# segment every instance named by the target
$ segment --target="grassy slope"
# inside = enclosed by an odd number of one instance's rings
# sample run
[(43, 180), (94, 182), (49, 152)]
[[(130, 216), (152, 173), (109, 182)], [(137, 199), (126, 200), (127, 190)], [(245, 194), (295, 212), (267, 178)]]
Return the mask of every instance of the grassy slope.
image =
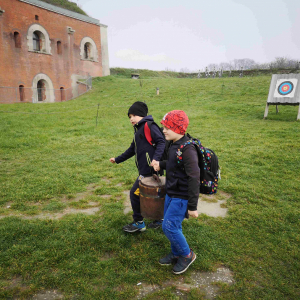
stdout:
[(76, 3), (69, 2), (68, 0), (39, 0), (56, 6), (57, 6), (76, 12), (80, 14), (87, 15), (81, 8), (76, 5)]
[[(167, 78), (197, 78), (198, 73), (188, 73), (168, 71), (155, 71), (144, 69), (139, 69), (117, 68), (110, 68), (111, 75), (121, 77), (127, 78), (131, 78), (131, 74), (139, 74), (141, 79), (150, 78), (160, 77)], [(262, 69), (264, 70), (256, 69), (251, 70), (244, 70), (243, 73), (244, 76), (265, 76), (273, 74), (289, 74), (291, 73), (296, 74), (300, 72), (299, 69)], [(223, 71), (223, 77), (239, 77), (241, 70), (233, 70), (230, 76), (229, 71)], [(201, 72), (201, 78), (205, 78), (205, 72)], [(216, 76), (218, 79), (218, 72)], [(211, 74), (212, 76), (212, 71)]]
[[(58, 288), (67, 296), (80, 295), (80, 299), (132, 299), (136, 293), (137, 282), (158, 284), (167, 279), (176, 278), (168, 268), (161, 268), (157, 263), (158, 258), (169, 251), (169, 245), (162, 232), (148, 230), (141, 235), (129, 235), (122, 232), (121, 227), (131, 220), (130, 214), (124, 217), (122, 191), (130, 188), (137, 175), (133, 159), (119, 165), (109, 164), (108, 159), (119, 154), (126, 149), (132, 139), (132, 129), (127, 118), (128, 107), (136, 100), (146, 101), (154, 118), (159, 121), (167, 111), (174, 109), (184, 109), (190, 118), (189, 133), (200, 138), (205, 146), (212, 148), (218, 154), (222, 171), (219, 188), (233, 195), (228, 202), (229, 216), (224, 219), (215, 219), (203, 215), (197, 219), (184, 222), (184, 231), (190, 244), (198, 256), (191, 270), (208, 271), (221, 264), (228, 266), (234, 273), (236, 282), (232, 287), (222, 286), (221, 299), (296, 299), (300, 298), (299, 281), (300, 258), (299, 251), (300, 181), (299, 177), (300, 159), (299, 122), (296, 122), (297, 107), (279, 107), (279, 115), (271, 106), (268, 120), (262, 120), (271, 77), (246, 78), (202, 79), (151, 78), (143, 80), (142, 88), (140, 81), (111, 76), (94, 80), (94, 89), (89, 93), (71, 102), (38, 105), (32, 104), (0, 105), (0, 213), (5, 216), (8, 212), (32, 215), (41, 212), (59, 212), (67, 205), (60, 202), (61, 195), (67, 195), (71, 204), (75, 194), (86, 190), (87, 186), (92, 183), (100, 185), (95, 194), (112, 194), (112, 198), (99, 200), (95, 195), (88, 199), (101, 204), (101, 213), (94, 216), (67, 216), (60, 220), (24, 220), (14, 217), (0, 218), (0, 298), (25, 297), (43, 288)], [(20, 288), (7, 288), (15, 276), (21, 276), (24, 286)], [(166, 291), (162, 299), (174, 299), (170, 290)], [(100, 104), (98, 126), (96, 127), (97, 104)], [(79, 206), (86, 207), (88, 201), (80, 201)], [(156, 87), (160, 87), (160, 95), (156, 97)], [(183, 276), (188, 280), (190, 270)], [(115, 186), (119, 181), (123, 183), (122, 187)], [(104, 259), (109, 253), (110, 259)]]

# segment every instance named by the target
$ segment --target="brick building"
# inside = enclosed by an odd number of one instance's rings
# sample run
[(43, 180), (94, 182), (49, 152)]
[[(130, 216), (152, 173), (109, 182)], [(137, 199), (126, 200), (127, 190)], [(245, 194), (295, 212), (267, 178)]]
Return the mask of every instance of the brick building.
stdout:
[(87, 77), (105, 76), (109, 75), (108, 51), (107, 42), (107, 26), (100, 24), (99, 20), (37, 0), (0, 0), (0, 103), (25, 102), (54, 102), (66, 100), (76, 97), (86, 86), (80, 82)]

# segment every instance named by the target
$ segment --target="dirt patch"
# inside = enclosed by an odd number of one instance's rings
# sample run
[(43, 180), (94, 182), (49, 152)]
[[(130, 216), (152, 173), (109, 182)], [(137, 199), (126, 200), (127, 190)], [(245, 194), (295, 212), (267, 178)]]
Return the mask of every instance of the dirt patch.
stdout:
[(46, 290), (48, 291), (43, 291), (35, 295), (30, 299), (32, 300), (53, 300), (64, 299), (63, 294), (56, 290)]
[[(74, 214), (81, 213), (89, 215), (95, 214), (100, 210), (98, 202), (93, 202), (91, 201), (86, 204), (91, 207), (89, 207), (78, 209), (68, 207), (61, 212), (53, 213), (41, 213), (33, 215), (26, 215), (19, 213), (5, 213), (5, 215), (0, 215), (0, 219), (7, 217), (14, 216), (19, 217), (25, 219), (59, 219), (63, 217), (68, 214)], [(87, 186), (87, 187), (85, 192), (78, 193), (74, 196), (70, 195), (69, 196), (65, 195), (59, 201), (66, 204), (68, 206), (75, 202), (79, 202), (91, 196), (95, 196), (94, 192), (99, 186), (95, 184), (91, 184)], [(13, 203), (9, 201), (4, 208), (11, 212), (10, 209)], [(106, 198), (110, 198), (112, 195), (96, 195), (99, 197)], [(32, 206), (41, 206), (41, 203), (32, 203)], [(108, 179), (104, 178), (103, 181), (109, 181)]]
[(221, 191), (218, 191), (218, 193), (211, 195), (203, 195), (201, 194), (199, 198), (197, 210), (200, 215), (202, 213), (212, 217), (226, 217), (227, 215), (228, 210), (226, 206), (227, 201), (231, 196), (231, 195)]
[[(205, 299), (214, 299), (218, 296), (219, 290), (217, 283), (221, 283), (225, 284), (230, 285), (234, 283), (233, 274), (229, 269), (224, 267), (220, 267), (214, 272), (192, 272), (188, 278), (181, 276), (177, 279), (164, 282), (160, 285), (150, 285), (142, 283), (142, 282), (138, 284), (139, 289), (139, 293), (136, 299), (141, 299), (146, 296), (160, 290), (162, 290), (168, 287), (175, 287), (176, 291), (176, 296), (180, 299), (186, 299), (186, 293), (190, 292), (192, 288), (193, 289), (198, 289), (205, 295)], [(189, 283), (186, 283), (187, 279)]]
[(105, 195), (96, 195), (99, 197), (105, 198), (109, 198), (113, 195), (109, 195), (107, 194)]
[(92, 208), (80, 209), (68, 208), (63, 211), (64, 212), (54, 213), (45, 213), (39, 214), (32, 216), (16, 215), (12, 215), (15, 216), (20, 217), (20, 218), (28, 220), (35, 219), (51, 219), (55, 220), (60, 219), (66, 215), (69, 214), (76, 214), (80, 213), (88, 215), (93, 215), (97, 213), (100, 209), (99, 207), (90, 207)]
[(111, 180), (105, 177), (100, 180), (104, 181), (106, 183), (110, 183), (111, 181)]
[(130, 191), (128, 190), (123, 192), (126, 196), (126, 200), (124, 202), (124, 209), (123, 211), (125, 215), (129, 213), (131, 211), (132, 211), (131, 203), (130, 198)]
[(105, 253), (101, 256), (100, 261), (105, 261), (113, 258), (114, 257), (112, 253), (107, 252)]

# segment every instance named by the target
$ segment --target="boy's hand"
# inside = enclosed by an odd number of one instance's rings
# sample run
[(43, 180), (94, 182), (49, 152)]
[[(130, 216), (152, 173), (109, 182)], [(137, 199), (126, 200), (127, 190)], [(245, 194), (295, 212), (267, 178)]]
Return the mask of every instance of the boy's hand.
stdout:
[(159, 162), (155, 160), (152, 160), (151, 165), (154, 169), (155, 171), (159, 171), (160, 169)]
[(188, 210), (189, 217), (190, 216), (194, 218), (197, 218), (198, 217), (198, 213), (196, 209), (196, 211), (192, 211)]
[(112, 163), (115, 163), (115, 158), (111, 158), (108, 160)]

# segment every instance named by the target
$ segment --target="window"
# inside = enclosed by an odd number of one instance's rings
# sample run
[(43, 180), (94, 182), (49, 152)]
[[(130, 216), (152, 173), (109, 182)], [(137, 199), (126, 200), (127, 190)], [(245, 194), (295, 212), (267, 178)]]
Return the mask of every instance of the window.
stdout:
[(45, 28), (38, 24), (33, 24), (29, 27), (27, 35), (27, 41), (28, 51), (36, 52), (51, 55), (51, 43), (48, 32), (47, 32)]
[(21, 37), (19, 33), (20, 32), (14, 32), (14, 36), (15, 48), (21, 48)]
[(58, 41), (57, 44), (57, 52), (58, 54), (62, 54), (62, 45), (61, 41)]
[(81, 41), (80, 48), (80, 58), (83, 60), (87, 60), (95, 62), (98, 62), (98, 55), (97, 48), (95, 43), (92, 39), (88, 37), (84, 37)]
[(19, 91), (20, 99), (21, 103), (23, 100), (24, 102), (25, 96), (24, 86), (22, 85), (19, 86)]
[(90, 52), (91, 48), (89, 43), (85, 43), (84, 48), (84, 57), (85, 59), (89, 59), (90, 57)]
[(40, 44), (41, 42), (40, 37), (37, 31), (36, 30), (33, 34), (33, 50), (36, 51), (40, 51)]
[(35, 15), (35, 20), (39, 20), (39, 16), (37, 15)]
[(66, 100), (65, 97), (65, 91), (63, 87), (60, 88), (61, 96), (61, 101), (65, 101)]

